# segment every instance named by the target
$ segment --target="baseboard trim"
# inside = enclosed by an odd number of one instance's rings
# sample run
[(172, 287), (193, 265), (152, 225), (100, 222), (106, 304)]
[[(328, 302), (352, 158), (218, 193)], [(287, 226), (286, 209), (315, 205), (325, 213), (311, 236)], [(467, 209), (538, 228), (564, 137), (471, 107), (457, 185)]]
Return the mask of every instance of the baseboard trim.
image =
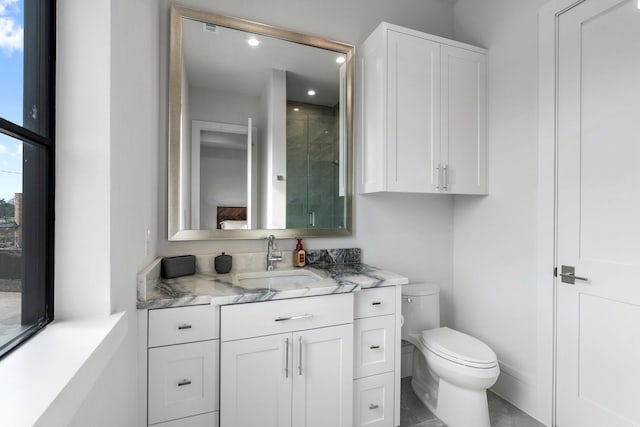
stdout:
[(491, 391), (529, 415), (535, 418), (536, 401), (535, 388), (535, 376), (517, 369), (499, 360), (500, 375), (496, 383), (491, 389)]

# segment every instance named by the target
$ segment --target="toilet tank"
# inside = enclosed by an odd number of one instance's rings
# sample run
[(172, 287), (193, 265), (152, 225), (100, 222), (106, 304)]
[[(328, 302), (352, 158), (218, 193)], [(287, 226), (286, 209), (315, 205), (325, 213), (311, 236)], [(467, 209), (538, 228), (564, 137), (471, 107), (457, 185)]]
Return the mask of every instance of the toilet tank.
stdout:
[(440, 289), (437, 285), (421, 283), (422, 284), (410, 284), (402, 286), (402, 314), (404, 321), (402, 328), (402, 339), (405, 339), (410, 334), (420, 333), (425, 330), (432, 329), (440, 327), (439, 293)]

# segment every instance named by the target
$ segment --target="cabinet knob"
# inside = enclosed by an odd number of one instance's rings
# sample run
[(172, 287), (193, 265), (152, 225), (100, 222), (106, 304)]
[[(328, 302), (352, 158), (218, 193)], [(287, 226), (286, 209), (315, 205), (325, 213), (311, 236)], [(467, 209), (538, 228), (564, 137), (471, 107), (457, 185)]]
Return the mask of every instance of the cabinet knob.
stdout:
[(179, 331), (180, 330), (191, 329), (192, 327), (192, 325), (188, 324), (182, 324), (178, 326)]
[(192, 383), (191, 381), (187, 379), (184, 379), (178, 383), (178, 387), (189, 385)]
[(381, 305), (382, 303), (378, 301), (374, 301), (376, 302), (372, 302), (371, 305), (375, 306), (377, 305)]
[(373, 403), (369, 405), (369, 409), (372, 410), (378, 409), (379, 407), (379, 405), (375, 404), (373, 404)]
[(372, 345), (371, 344), (370, 349), (378, 349), (381, 347), (378, 345)]

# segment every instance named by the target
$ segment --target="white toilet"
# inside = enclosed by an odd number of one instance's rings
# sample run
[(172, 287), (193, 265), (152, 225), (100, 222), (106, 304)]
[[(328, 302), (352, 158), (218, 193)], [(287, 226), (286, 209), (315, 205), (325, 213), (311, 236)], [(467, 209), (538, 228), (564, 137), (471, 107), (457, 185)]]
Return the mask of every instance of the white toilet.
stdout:
[(495, 383), (500, 373), (496, 355), (489, 347), (478, 339), (446, 327), (440, 327), (439, 288), (431, 284), (409, 284), (402, 287), (402, 313), (404, 320), (402, 328), (402, 338), (414, 346), (412, 364), (412, 386), (419, 399), (440, 419), (450, 427), (490, 427), (486, 390)]

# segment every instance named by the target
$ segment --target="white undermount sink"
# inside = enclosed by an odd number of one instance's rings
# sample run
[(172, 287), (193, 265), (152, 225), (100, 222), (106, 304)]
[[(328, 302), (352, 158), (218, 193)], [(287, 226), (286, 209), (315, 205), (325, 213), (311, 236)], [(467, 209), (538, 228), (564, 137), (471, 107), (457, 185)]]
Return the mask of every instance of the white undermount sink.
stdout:
[(322, 280), (321, 276), (309, 270), (277, 270), (270, 271), (243, 273), (237, 275), (237, 285), (248, 289), (257, 288), (271, 288), (278, 285), (297, 285)]

